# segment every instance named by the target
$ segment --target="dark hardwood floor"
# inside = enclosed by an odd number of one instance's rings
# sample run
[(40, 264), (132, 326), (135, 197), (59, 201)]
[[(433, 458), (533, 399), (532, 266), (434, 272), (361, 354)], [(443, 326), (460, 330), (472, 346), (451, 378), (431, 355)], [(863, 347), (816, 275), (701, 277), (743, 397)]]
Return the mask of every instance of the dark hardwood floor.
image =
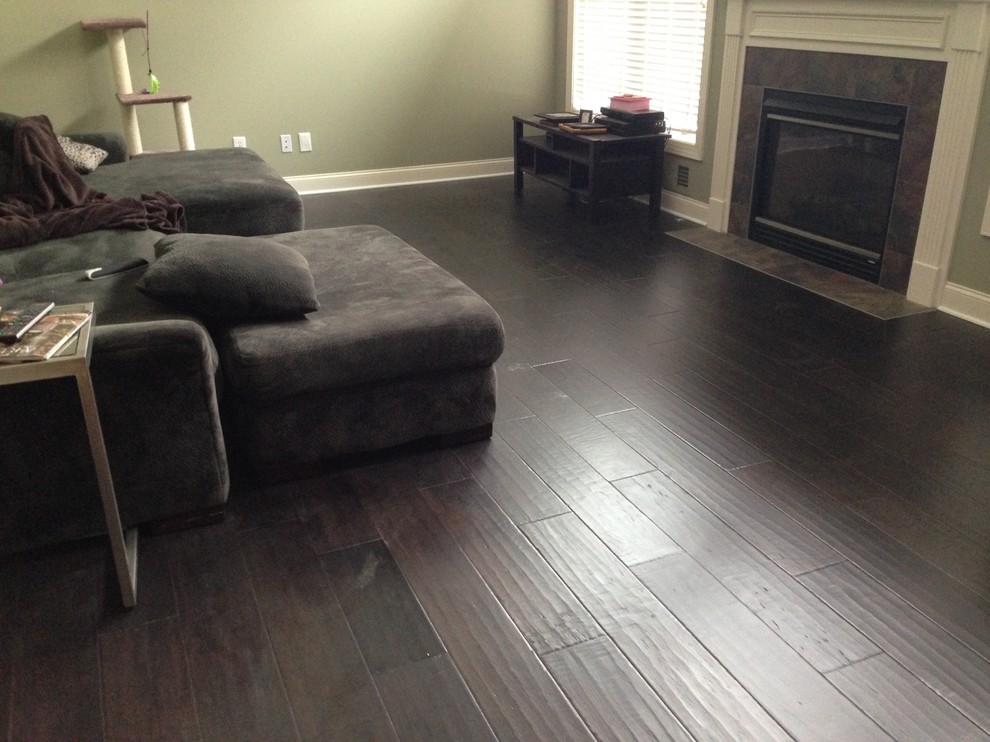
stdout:
[(643, 204), (606, 205), (595, 221), (558, 191), (529, 180), (519, 202), (507, 177), (306, 197), (307, 228), (374, 222), (390, 229), (483, 294), (504, 318), (508, 346), (498, 365), (499, 405), (493, 440), (439, 451), (405, 452), (273, 486), (236, 485), (224, 524), (142, 539), (138, 607), (121, 609), (103, 538), (5, 559), (0, 566), (0, 739), (418, 740), (954, 740), (990, 738), (990, 330), (938, 313), (862, 327), (783, 283), (664, 234), (690, 225), (667, 216), (650, 224)]

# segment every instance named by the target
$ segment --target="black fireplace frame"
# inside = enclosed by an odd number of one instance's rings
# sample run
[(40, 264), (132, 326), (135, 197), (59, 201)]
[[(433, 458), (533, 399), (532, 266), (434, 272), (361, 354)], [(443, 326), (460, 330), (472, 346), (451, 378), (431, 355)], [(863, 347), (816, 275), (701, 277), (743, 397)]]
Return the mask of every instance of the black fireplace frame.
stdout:
[(907, 116), (907, 107), (899, 104), (869, 101), (770, 88), (764, 90), (757, 147), (748, 235), (753, 240), (874, 283), (879, 283), (884, 251), (884, 244), (869, 244), (866, 238), (855, 244), (835, 239), (808, 229), (798, 220), (788, 224), (770, 217), (767, 209), (776, 161), (775, 143), (783, 126), (787, 125), (845, 133), (864, 142), (876, 137), (896, 144), (896, 155), (890, 163), (894, 172), (885, 174), (890, 186), (879, 194), (883, 223), (881, 243), (885, 241), (890, 222), (901, 150)]

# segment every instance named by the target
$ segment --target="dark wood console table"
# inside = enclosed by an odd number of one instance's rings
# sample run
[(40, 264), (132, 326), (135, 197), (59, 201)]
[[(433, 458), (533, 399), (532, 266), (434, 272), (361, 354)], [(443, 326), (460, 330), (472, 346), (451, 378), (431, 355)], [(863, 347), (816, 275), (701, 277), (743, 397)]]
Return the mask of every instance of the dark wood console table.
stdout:
[(524, 173), (561, 188), (580, 200), (594, 206), (605, 200), (649, 194), (649, 217), (659, 216), (662, 185), (664, 147), (671, 136), (666, 133), (635, 136), (621, 136), (613, 134), (580, 135), (567, 132), (534, 116), (513, 116), (515, 193), (522, 193)]

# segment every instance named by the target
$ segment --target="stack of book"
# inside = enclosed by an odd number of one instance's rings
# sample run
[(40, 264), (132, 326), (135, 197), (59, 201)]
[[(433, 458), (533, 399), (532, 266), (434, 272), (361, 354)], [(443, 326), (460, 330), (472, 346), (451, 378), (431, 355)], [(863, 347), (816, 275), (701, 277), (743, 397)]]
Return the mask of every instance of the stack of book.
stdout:
[(608, 107), (601, 107), (602, 114), (596, 118), (596, 122), (605, 126), (610, 133), (626, 136), (633, 136), (663, 133), (665, 127), (664, 112), (659, 110), (631, 111), (620, 110)]
[(605, 124), (601, 124), (597, 123), (563, 123), (559, 124), (559, 128), (564, 131), (574, 134), (591, 135), (604, 134), (609, 132)]
[(550, 113), (540, 113), (535, 115), (544, 123), (554, 125), (558, 125), (564, 123), (575, 123), (580, 121), (580, 114), (573, 112), (552, 112)]
[(54, 303), (40, 303), (26, 306), (19, 309), (11, 309), (0, 314), (0, 364), (6, 364), (43, 361), (52, 358), (91, 320), (91, 312), (53, 312)]

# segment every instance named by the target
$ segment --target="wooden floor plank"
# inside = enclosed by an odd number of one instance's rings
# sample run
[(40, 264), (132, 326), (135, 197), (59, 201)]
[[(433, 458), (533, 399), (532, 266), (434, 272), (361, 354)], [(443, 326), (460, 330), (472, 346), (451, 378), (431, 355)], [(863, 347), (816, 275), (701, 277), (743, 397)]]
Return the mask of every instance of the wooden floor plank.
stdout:
[[(767, 460), (766, 454), (711, 417), (643, 374), (629, 368), (605, 369), (595, 366), (587, 369), (625, 397), (638, 408), (725, 468), (743, 466)], [(582, 365), (586, 365), (589, 361), (581, 359)]]
[(539, 739), (561, 738), (571, 740), (590, 739), (591, 735), (572, 707), (490, 590), (424, 501), (410, 497), (379, 512), (377, 524), (398, 564), (409, 581), (497, 737)]
[(444, 653), (444, 647), (383, 541), (375, 541), (324, 554), (321, 562), (372, 674)]
[(828, 436), (823, 441), (822, 446), (839, 460), (928, 513), (945, 521), (977, 541), (984, 541), (990, 533), (990, 514), (984, 506), (986, 474), (982, 476), (982, 482), (975, 492), (961, 489), (950, 474), (933, 474), (930, 470), (940, 471), (952, 467), (950, 463), (938, 455), (937, 449), (912, 458), (881, 445), (873, 435), (862, 435), (845, 431), (849, 436)]
[(270, 739), (295, 739), (297, 732), (269, 636), (260, 614), (248, 569), (235, 530), (226, 523), (179, 533), (170, 541), (171, 563), (181, 619), (181, 635), (203, 736), (207, 738), (242, 738), (254, 736)]
[(826, 681), (824, 677), (804, 662), (797, 653), (775, 634), (687, 554), (672, 556), (634, 567), (636, 575), (720, 661), (770, 714), (794, 737), (801, 740), (872, 739), (889, 739), (880, 727)]
[(658, 472), (616, 482), (616, 487), (642, 511), (657, 522), (663, 524), (666, 532), (700, 565), (717, 579), (769, 627), (820, 672), (824, 672), (842, 667), (879, 653), (879, 648), (802, 585), (773, 563), (670, 479)]
[(802, 576), (801, 581), (879, 646), (890, 656), (982, 727), (986, 732), (990, 731), (990, 662), (950, 635), (934, 622), (857, 568), (850, 565), (837, 565)]
[(107, 594), (109, 590), (116, 589), (109, 578), (113, 570), (105, 544), (92, 547), (71, 547), (65, 552), (42, 553), (37, 559), (14, 564), (15, 574), (10, 586), (13, 591), (4, 595), (4, 602), (8, 602), (7, 629), (9, 633), (4, 642), (15, 660), (35, 653), (74, 649), (88, 643), (100, 624), (107, 599), (119, 600), (119, 592)]
[(532, 647), (540, 655), (602, 635), (602, 629), (518, 530), (473, 479), (463, 481), (421, 490), (423, 495), (440, 517)]
[(237, 739), (296, 740), (298, 735), (266, 628), (258, 614), (247, 611), (230, 611), (203, 615), (182, 624), (182, 640), (185, 651), (203, 737), (207, 739)]
[(694, 739), (609, 639), (599, 638), (581, 644), (556, 651), (543, 658), (553, 676), (583, 714), (586, 721), (598, 740), (620, 742), (635, 740), (673, 740), (686, 741)]
[(363, 657), (326, 576), (305, 537), (306, 529), (301, 523), (288, 523), (240, 536), (241, 543), (262, 617), (274, 652), (299, 734), (304, 739), (343, 739), (368, 740), (392, 738), (393, 732)]
[(508, 420), (531, 416), (533, 413), (509, 391), (502, 385), (498, 385), (497, 392), (496, 413), (494, 419), (496, 421)]
[(606, 479), (610, 481), (654, 470), (654, 466), (595, 417), (576, 406), (565, 413), (544, 416), (540, 418), (553, 432)]
[(355, 545), (378, 538), (378, 534), (370, 517), (362, 508), (359, 496), (350, 481), (340, 476), (314, 478), (292, 484), (292, 496), (300, 518), (306, 525), (306, 533), (313, 550), (318, 554)]
[(699, 739), (752, 740), (788, 739), (782, 730), (707, 650), (574, 515), (564, 515), (523, 526), (524, 530), (543, 555), (602, 625), (612, 640), (690, 733)]
[(104, 700), (106, 738), (114, 740), (199, 740), (200, 736), (197, 713), (182, 644), (178, 618), (171, 618), (136, 627), (99, 634), (99, 647), (103, 696)]
[(0, 737), (5, 742), (10, 742), (9, 732), (12, 722), (12, 677), (11, 662), (8, 656), (0, 654), (0, 727), (3, 731)]
[(229, 499), (224, 512), (224, 518), (238, 531), (262, 528), (299, 520), (299, 514), (296, 507), (296, 499), (310, 489), (321, 489), (321, 483), (318, 479), (284, 482), (269, 482), (256, 486), (245, 486), (238, 492), (236, 497)]
[(11, 712), (8, 732), (10, 740), (39, 740), (102, 739), (103, 725), (98, 653), (95, 637), (87, 641), (77, 641), (62, 648), (42, 650), (27, 658), (17, 659), (11, 670)]
[(943, 739), (961, 742), (965, 740), (990, 740), (990, 736), (886, 655), (880, 655), (829, 673), (829, 680), (896, 739)]
[(402, 741), (435, 742), (442, 740), (496, 740), (494, 734), (449, 656), (445, 654), (385, 671), (376, 676), (375, 680), (398, 736)]
[(603, 421), (653, 462), (658, 468), (725, 521), (732, 523), (735, 530), (790, 574), (798, 574), (840, 561), (841, 555), (822, 541), (799, 529), (794, 521), (766, 502), (713, 462), (650, 417), (637, 410), (604, 417)]
[(666, 555), (679, 550), (666, 534), (622, 497), (608, 481), (537, 419), (528, 419), (499, 424), (497, 431), (509, 444), (561, 498), (626, 564), (632, 564)]
[(745, 359), (737, 357), (731, 360), (719, 357), (689, 338), (681, 337), (657, 347), (660, 352), (674, 355), (688, 362), (692, 372), (709, 383), (754, 409), (759, 410), (786, 428), (798, 431), (807, 431), (809, 423), (831, 426), (849, 423), (868, 416), (860, 400), (851, 400), (836, 390), (820, 384), (812, 373), (805, 373), (776, 362), (767, 356), (754, 354)]
[(691, 370), (658, 378), (656, 383), (715, 420), (771, 457), (782, 449), (787, 450), (794, 446), (792, 439), (797, 438), (807, 442), (818, 443), (825, 432), (832, 436), (842, 434), (849, 435), (835, 420), (815, 410), (803, 409), (793, 400), (779, 400), (772, 390), (755, 391), (747, 386), (744, 390), (727, 389)]
[(985, 599), (990, 601), (990, 582), (987, 578), (990, 567), (990, 542), (979, 543), (967, 538), (956, 529), (936, 517), (923, 513), (909, 503), (905, 503), (893, 495), (859, 501), (848, 505), (851, 509), (931, 563)]
[(945, 629), (985, 657), (990, 659), (990, 634), (986, 631), (990, 621), (990, 604), (971, 591), (847, 508), (842, 507), (822, 492), (797, 476), (774, 464), (764, 464), (733, 472), (737, 477), (865, 571), (937, 622)]
[(568, 412), (577, 404), (536, 369), (530, 365), (516, 364), (499, 375), (499, 384), (505, 387), (523, 404), (537, 416), (545, 417)]
[(474, 479), (483, 487), (514, 523), (519, 524), (566, 512), (570, 510), (563, 502), (504, 441), (499, 435), (495, 434), (490, 440), (457, 448), (457, 454)]
[(554, 363), (538, 365), (536, 370), (588, 412), (595, 416), (626, 410), (632, 406), (629, 400), (616, 392), (574, 360), (567, 360)]
[(253, 589), (236, 531), (225, 523), (182, 532), (169, 539), (169, 564), (178, 612), (183, 619), (192, 620), (200, 616), (211, 616), (231, 612), (252, 612), (257, 610)]

